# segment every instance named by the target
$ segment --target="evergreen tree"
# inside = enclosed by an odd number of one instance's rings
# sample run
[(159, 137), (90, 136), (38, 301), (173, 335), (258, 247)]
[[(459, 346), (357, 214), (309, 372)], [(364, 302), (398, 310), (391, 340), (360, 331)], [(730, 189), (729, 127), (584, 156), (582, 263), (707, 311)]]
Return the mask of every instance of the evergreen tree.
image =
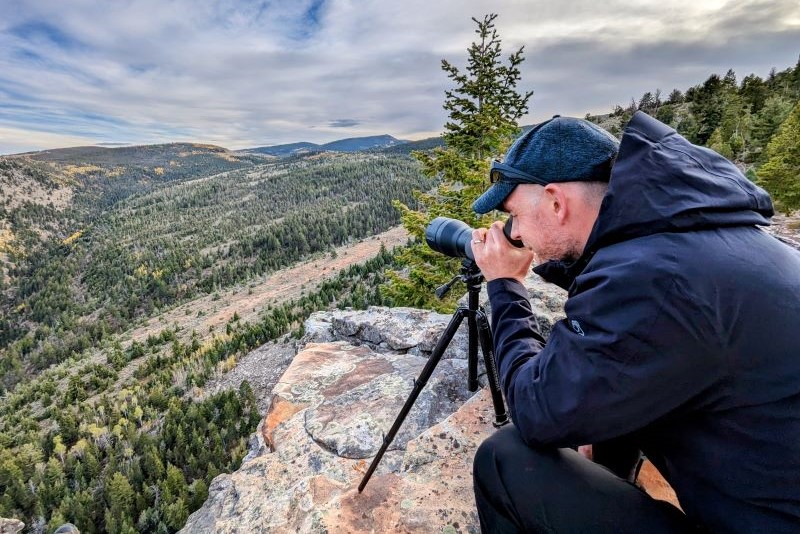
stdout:
[[(700, 86), (695, 87), (692, 96), (691, 112), (697, 119), (697, 130), (693, 132), (687, 129), (686, 133), (690, 141), (700, 144), (705, 144), (719, 125), (721, 121), (725, 102), (725, 97), (731, 86), (731, 79), (729, 75), (723, 79), (714, 73)], [(689, 91), (687, 91), (687, 99), (689, 96)], [(735, 76), (732, 81), (735, 83)]]
[(757, 115), (753, 118), (752, 129), (753, 159), (764, 162), (767, 158), (765, 149), (773, 136), (792, 110), (793, 103), (784, 97), (776, 94), (767, 98), (762, 108)]
[(120, 531), (125, 522), (132, 522), (132, 516), (134, 509), (134, 490), (126, 477), (117, 471), (112, 476), (106, 487), (108, 507), (106, 517), (107, 524), (106, 527), (107, 531)]
[(516, 89), (520, 76), (519, 66), (524, 60), (522, 47), (507, 57), (507, 64), (502, 61), (501, 41), (494, 24), (497, 15), (491, 14), (480, 20), (474, 18), (478, 39), (469, 46), (466, 70), (462, 72), (446, 60), (442, 60), (442, 67), (456, 87), (446, 91), (444, 107), (449, 113), (449, 120), (445, 125), (445, 147), (436, 149), (431, 153), (413, 153), (420, 162), (426, 175), (440, 178), (441, 183), (433, 193), (414, 192), (422, 210), (415, 210), (398, 202), (403, 224), (417, 241), (397, 256), (404, 270), (389, 272), (390, 283), (384, 287), (384, 296), (396, 304), (435, 309), (442, 311), (452, 309), (457, 296), (452, 293), (448, 301), (442, 302), (435, 298), (433, 290), (457, 273), (459, 262), (429, 249), (423, 239), (425, 228), (434, 217), (443, 216), (459, 219), (474, 227), (486, 225), (491, 218), (477, 216), (471, 209), (471, 203), (486, 189), (489, 161), (500, 156), (519, 131), (517, 122), (527, 111), (532, 91), (521, 94)]
[(716, 152), (729, 160), (733, 160), (733, 151), (729, 143), (723, 139), (720, 128), (716, 128), (707, 142), (707, 146)]
[(751, 119), (749, 107), (737, 92), (733, 91), (726, 95), (720, 124), (714, 131), (707, 142), (708, 147), (716, 151), (730, 160), (735, 161), (740, 160), (747, 147), (749, 136)]
[(767, 161), (758, 171), (759, 183), (772, 194), (780, 208), (787, 213), (800, 208), (800, 103), (798, 103), (780, 127), (778, 132), (769, 143), (767, 149)]
[(671, 104), (678, 104), (683, 103), (684, 97), (680, 90), (676, 88), (671, 91), (668, 97), (667, 103)]
[(758, 113), (764, 105), (768, 94), (767, 84), (761, 78), (754, 74), (750, 74), (743, 79), (740, 90), (740, 95), (743, 99), (750, 107), (750, 113)]
[(649, 113), (656, 107), (656, 100), (651, 92), (647, 90), (643, 95), (639, 101), (638, 106), (637, 106), (639, 110)]

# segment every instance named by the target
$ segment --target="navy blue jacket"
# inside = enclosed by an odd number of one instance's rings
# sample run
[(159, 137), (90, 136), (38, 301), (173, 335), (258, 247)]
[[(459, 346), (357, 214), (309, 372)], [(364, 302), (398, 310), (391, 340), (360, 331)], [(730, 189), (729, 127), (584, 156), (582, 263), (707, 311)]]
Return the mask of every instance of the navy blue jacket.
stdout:
[(582, 258), (572, 265), (546, 264), (536, 271), (569, 289), (565, 319), (557, 323), (544, 346), (537, 338), (526, 290), (517, 282), (503, 278), (488, 283), (496, 353), (501, 383), (514, 423), (528, 444), (564, 447), (598, 442), (625, 435), (630, 436), (673, 486), (687, 515), (714, 530), (752, 532), (798, 532), (800, 523), (800, 254), (760, 229), (774, 212), (768, 194), (745, 178), (732, 164), (712, 151), (692, 145), (673, 130), (642, 113), (637, 113), (626, 128), (605, 198)]

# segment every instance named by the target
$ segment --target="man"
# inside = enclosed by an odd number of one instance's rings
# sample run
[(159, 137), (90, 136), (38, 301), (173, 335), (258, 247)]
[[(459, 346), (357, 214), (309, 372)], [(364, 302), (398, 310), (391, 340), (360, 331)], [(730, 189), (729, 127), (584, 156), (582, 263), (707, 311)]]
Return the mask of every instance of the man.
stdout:
[[(493, 186), (472, 205), (477, 213), (500, 209), (513, 216), (512, 237), (523, 241), (525, 248), (514, 248), (502, 234), (502, 223), (474, 231), (472, 251), (488, 283), (498, 372), (514, 425), (500, 430), (482, 444), (475, 457), (474, 484), (483, 531), (626, 532), (690, 531), (800, 532), (800, 254), (760, 229), (774, 212), (768, 194), (745, 178), (734, 165), (712, 151), (692, 145), (673, 130), (640, 112), (628, 124), (619, 146), (609, 134), (585, 120), (556, 117), (523, 134), (491, 172)], [(588, 460), (572, 449), (594, 443), (596, 460), (603, 443), (623, 444), (627, 453), (640, 448), (675, 489), (683, 511), (650, 497), (626, 480), (633, 464), (614, 466), (614, 472)], [(534, 257), (543, 262), (534, 271), (569, 290), (564, 319), (556, 324), (546, 344), (538, 334), (523, 281)]]

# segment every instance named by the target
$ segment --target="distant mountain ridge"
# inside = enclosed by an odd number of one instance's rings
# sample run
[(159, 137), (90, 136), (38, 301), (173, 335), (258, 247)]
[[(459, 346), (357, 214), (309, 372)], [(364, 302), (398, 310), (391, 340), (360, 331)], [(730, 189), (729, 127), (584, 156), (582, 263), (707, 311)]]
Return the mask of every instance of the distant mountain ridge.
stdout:
[(63, 164), (80, 164), (107, 165), (168, 166), (178, 160), (201, 156), (230, 161), (238, 161), (242, 157), (233, 154), (226, 148), (209, 144), (176, 142), (172, 143), (127, 146), (121, 147), (81, 146), (53, 149), (9, 155), (9, 157), (25, 157), (35, 160)]
[(327, 143), (322, 145), (308, 142), (302, 142), (250, 148), (236, 151), (240, 153), (254, 153), (282, 157), (309, 152), (333, 151), (342, 152), (353, 152), (387, 148), (408, 143), (408, 141), (397, 139), (390, 135), (384, 135), (348, 138)]
[[(168, 143), (152, 145), (140, 145), (120, 147), (78, 146), (6, 155), (0, 155), (0, 182), (6, 186), (0, 190), (0, 206), (19, 205), (13, 195), (7, 194), (9, 190), (27, 191), (25, 201), (30, 204), (40, 206), (49, 202), (46, 192), (61, 189), (68, 190), (69, 203), (89, 207), (93, 211), (100, 210), (132, 193), (142, 193), (157, 185), (194, 179), (264, 163), (262, 158), (246, 154), (236, 154), (220, 146), (196, 143)], [(45, 193), (39, 194), (32, 191), (37, 187), (44, 187)], [(98, 198), (108, 194), (107, 202), (98, 202)], [(0, 210), (0, 222), (9, 214)]]

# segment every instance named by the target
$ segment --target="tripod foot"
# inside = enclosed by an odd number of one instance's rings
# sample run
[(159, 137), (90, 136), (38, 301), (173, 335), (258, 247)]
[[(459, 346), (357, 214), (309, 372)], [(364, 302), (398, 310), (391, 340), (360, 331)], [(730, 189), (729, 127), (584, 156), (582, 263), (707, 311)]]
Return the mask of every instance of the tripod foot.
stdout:
[(504, 426), (510, 422), (510, 420), (508, 416), (504, 414), (501, 418), (496, 418), (496, 420), (492, 423), (494, 428), (500, 428)]

